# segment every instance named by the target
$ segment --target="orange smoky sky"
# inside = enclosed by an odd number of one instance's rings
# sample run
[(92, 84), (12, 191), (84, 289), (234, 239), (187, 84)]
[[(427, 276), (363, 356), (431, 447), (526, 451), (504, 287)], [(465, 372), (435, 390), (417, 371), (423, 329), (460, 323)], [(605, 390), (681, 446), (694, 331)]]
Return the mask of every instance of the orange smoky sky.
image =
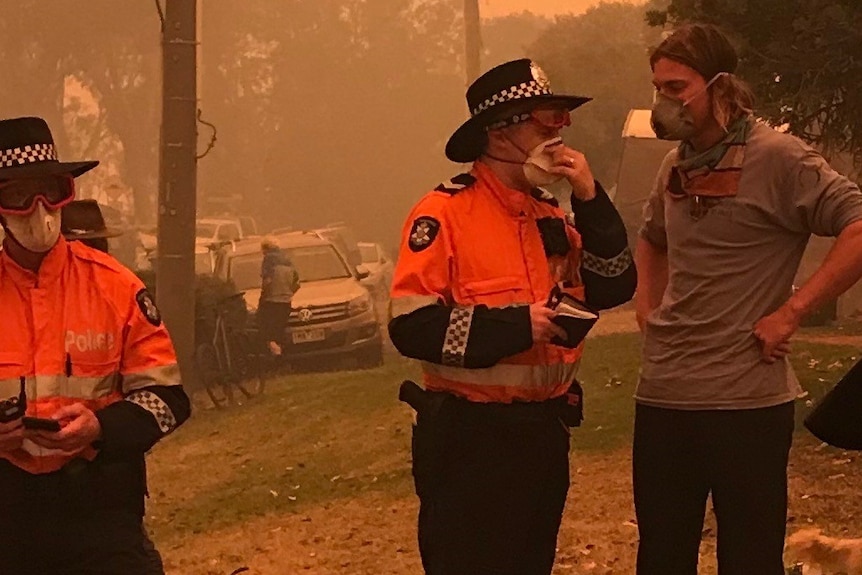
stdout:
[[(521, 12), (526, 10), (538, 15), (553, 16), (558, 14), (571, 13), (580, 14), (590, 7), (599, 4), (601, 0), (479, 0), (481, 17), (490, 18)], [(634, 3), (640, 3), (639, 0), (622, 0)]]

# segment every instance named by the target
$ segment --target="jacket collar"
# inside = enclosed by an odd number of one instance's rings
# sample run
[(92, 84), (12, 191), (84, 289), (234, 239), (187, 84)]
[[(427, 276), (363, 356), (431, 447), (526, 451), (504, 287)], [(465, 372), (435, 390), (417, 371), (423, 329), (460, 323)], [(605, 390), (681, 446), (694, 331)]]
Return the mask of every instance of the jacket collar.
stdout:
[(518, 216), (523, 214), (528, 211), (531, 198), (530, 194), (509, 187), (504, 184), (493, 171), (490, 167), (483, 163), (476, 161), (473, 167), (473, 175), (485, 185), (490, 191), (493, 196), (507, 212), (514, 216)]
[(61, 235), (55, 245), (47, 254), (43, 260), (38, 271), (34, 272), (22, 267), (11, 258), (5, 249), (0, 254), (0, 268), (5, 276), (17, 284), (27, 287), (46, 287), (59, 279), (69, 259), (69, 244)]

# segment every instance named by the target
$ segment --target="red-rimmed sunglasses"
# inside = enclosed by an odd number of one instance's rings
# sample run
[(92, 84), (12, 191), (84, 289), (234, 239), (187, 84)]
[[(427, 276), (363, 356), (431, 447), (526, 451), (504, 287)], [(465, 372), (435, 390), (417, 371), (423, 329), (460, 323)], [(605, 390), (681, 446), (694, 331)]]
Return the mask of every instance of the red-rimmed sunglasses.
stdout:
[(0, 214), (19, 215), (28, 215), (36, 209), (36, 200), (41, 200), (46, 207), (53, 210), (60, 209), (74, 199), (75, 194), (74, 177), (67, 175), (57, 175), (0, 181)]
[(561, 129), (571, 124), (571, 113), (568, 109), (562, 108), (536, 108), (531, 113), (531, 118), (544, 127), (554, 129)]

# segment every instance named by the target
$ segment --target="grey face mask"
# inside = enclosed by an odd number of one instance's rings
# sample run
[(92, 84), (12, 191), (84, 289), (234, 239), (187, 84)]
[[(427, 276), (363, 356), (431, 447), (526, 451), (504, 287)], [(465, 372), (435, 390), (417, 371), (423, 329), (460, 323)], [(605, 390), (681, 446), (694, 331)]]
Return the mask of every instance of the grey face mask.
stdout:
[(675, 99), (658, 92), (652, 108), (651, 119), (651, 125), (658, 138), (665, 140), (675, 140), (688, 141), (696, 132), (693, 116), (687, 106), (706, 91), (718, 78), (728, 73), (722, 72), (715, 75), (701, 90), (685, 101)]
[(652, 107), (651, 120), (651, 125), (657, 137), (663, 140), (687, 140), (695, 134), (694, 118), (684, 102), (659, 93)]

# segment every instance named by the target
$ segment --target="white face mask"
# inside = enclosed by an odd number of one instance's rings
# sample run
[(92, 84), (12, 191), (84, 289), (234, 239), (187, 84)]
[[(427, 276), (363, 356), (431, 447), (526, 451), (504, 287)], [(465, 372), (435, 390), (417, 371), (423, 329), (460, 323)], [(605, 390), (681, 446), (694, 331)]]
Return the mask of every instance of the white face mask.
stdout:
[(562, 144), (563, 140), (560, 136), (541, 143), (530, 151), (523, 167), (525, 176), (529, 183), (536, 187), (548, 186), (553, 184), (565, 177), (548, 171), (553, 165), (553, 152), (554, 148)]
[(60, 234), (61, 210), (48, 210), (41, 201), (37, 201), (37, 205), (33, 212), (27, 216), (13, 215), (5, 215), (6, 225), (6, 230), (19, 244), (30, 252), (39, 253), (47, 252), (57, 243)]

